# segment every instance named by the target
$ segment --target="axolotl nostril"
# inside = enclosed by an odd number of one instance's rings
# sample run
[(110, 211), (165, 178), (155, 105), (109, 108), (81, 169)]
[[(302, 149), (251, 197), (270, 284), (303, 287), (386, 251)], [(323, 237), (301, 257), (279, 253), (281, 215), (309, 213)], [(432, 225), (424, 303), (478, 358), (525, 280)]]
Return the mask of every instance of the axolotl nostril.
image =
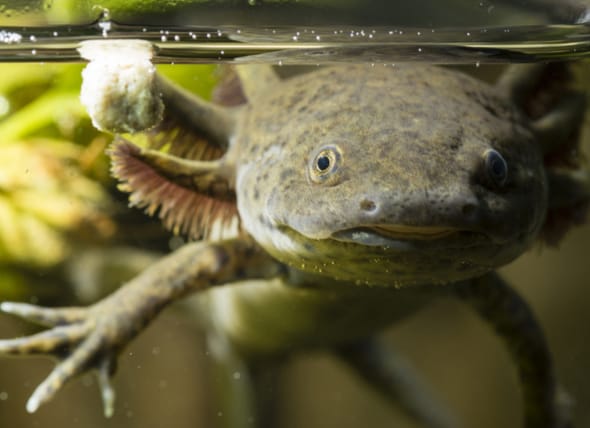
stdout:
[[(399, 65), (388, 67), (347, 64), (280, 79), (270, 66), (236, 66), (241, 86), (233, 88), (243, 102), (225, 106), (204, 101), (161, 78), (149, 63), (150, 48), (138, 41), (90, 41), (83, 53), (91, 60), (82, 90), (96, 125), (111, 131), (132, 131), (148, 140), (148, 147), (133, 144), (134, 137), (116, 138), (110, 150), (114, 173), (134, 204), (160, 216), (168, 228), (197, 239), (159, 261), (107, 298), (87, 308), (51, 309), (16, 303), (2, 303), (0, 309), (49, 326), (49, 331), (27, 338), (0, 341), (1, 354), (51, 353), (64, 348), (72, 349), (34, 393), (27, 406), (33, 412), (68, 381), (91, 367), (98, 367), (107, 415), (113, 412), (113, 392), (108, 383), (118, 352), (168, 304), (193, 292), (205, 294), (203, 309), (213, 337), (222, 338), (219, 359), (244, 365), (313, 347), (331, 349), (387, 398), (395, 401), (422, 426), (443, 428), (457, 425), (414, 375), (398, 364), (374, 336), (382, 329), (440, 297), (455, 297), (469, 305), (500, 334), (518, 369), (524, 399), (525, 425), (529, 428), (566, 426), (556, 400), (556, 386), (545, 338), (527, 304), (493, 271), (518, 257), (538, 239), (555, 240), (588, 206), (590, 194), (584, 175), (545, 160), (575, 147), (586, 99), (576, 91), (558, 93), (533, 113), (526, 103), (541, 91), (545, 71), (553, 65), (514, 66), (493, 87), (454, 70), (425, 65)], [(144, 52), (139, 73), (145, 73), (144, 89), (122, 84), (122, 70), (134, 65), (136, 51)], [(116, 65), (101, 63), (106, 42)], [(134, 105), (146, 113), (138, 118)]]

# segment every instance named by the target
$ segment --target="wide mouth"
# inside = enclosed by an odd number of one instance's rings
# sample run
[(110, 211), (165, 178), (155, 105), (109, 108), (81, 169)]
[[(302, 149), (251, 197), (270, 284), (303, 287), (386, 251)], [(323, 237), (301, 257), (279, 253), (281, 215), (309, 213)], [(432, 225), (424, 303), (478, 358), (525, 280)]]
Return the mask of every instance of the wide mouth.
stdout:
[(384, 246), (393, 247), (399, 249), (406, 249), (413, 244), (420, 245), (420, 244), (434, 241), (449, 240), (469, 232), (446, 227), (427, 227), (395, 225), (376, 225), (374, 226), (366, 226), (355, 228), (347, 229), (333, 233), (331, 238), (340, 241), (351, 242), (363, 245), (376, 246)]

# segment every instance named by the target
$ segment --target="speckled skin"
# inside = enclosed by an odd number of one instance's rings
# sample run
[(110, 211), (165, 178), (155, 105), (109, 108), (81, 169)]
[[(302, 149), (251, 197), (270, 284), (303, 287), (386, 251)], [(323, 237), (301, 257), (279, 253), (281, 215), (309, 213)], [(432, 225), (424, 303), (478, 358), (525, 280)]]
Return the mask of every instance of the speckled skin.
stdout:
[[(244, 113), (236, 131), (238, 207), (244, 226), (255, 239), (277, 258), (298, 268), (305, 264), (304, 270), (322, 271), (329, 276), (350, 280), (362, 278), (375, 283), (399, 285), (450, 281), (472, 277), (514, 260), (534, 240), (545, 216), (547, 201), (546, 181), (539, 147), (525, 117), (494, 89), (465, 75), (438, 68), (406, 66), (368, 68), (359, 65), (317, 71), (312, 79), (305, 75), (283, 82), (281, 88), (262, 95)], [(461, 231), (447, 239), (414, 241), (411, 249), (396, 251), (392, 248), (358, 246), (330, 240), (333, 234), (341, 230), (374, 225), (394, 225), (441, 228)], [(313, 183), (307, 174), (315, 153), (328, 144), (338, 147), (342, 156), (340, 167), (328, 183)], [(489, 182), (483, 160), (486, 149), (495, 149), (505, 158), (509, 169), (509, 182), (500, 189)], [(368, 266), (366, 259), (379, 260)]]
[[(310, 347), (333, 347), (363, 376), (391, 399), (400, 399), (405, 410), (425, 426), (435, 428), (453, 427), (417, 387), (403, 388), (409, 382), (405, 373), (387, 366), (385, 352), (378, 347), (381, 358), (375, 359), (356, 345), (361, 341), (440, 296), (455, 296), (473, 307), (502, 337), (520, 372), (525, 404), (526, 427), (564, 427), (556, 410), (553, 374), (543, 334), (526, 304), (491, 271), (520, 255), (537, 237), (545, 219), (550, 199), (540, 137), (544, 132), (511, 102), (510, 84), (492, 87), (457, 72), (428, 66), (371, 67), (364, 65), (326, 68), (280, 82), (269, 68), (239, 70), (249, 102), (245, 106), (223, 109), (186, 96), (165, 83), (161, 90), (168, 108), (186, 117), (227, 152), (219, 159), (191, 162), (121, 143), (111, 151), (115, 173), (140, 200), (142, 180), (130, 173), (139, 161), (171, 178), (192, 173), (195, 190), (200, 176), (224, 181), (223, 199), (233, 192), (244, 233), (237, 238), (190, 244), (155, 264), (111, 296), (87, 309), (47, 309), (8, 302), (0, 309), (54, 327), (49, 331), (29, 338), (0, 341), (0, 354), (53, 353), (67, 345), (73, 351), (35, 392), (28, 405), (30, 412), (51, 398), (69, 379), (96, 364), (100, 369), (107, 414), (112, 413), (112, 397), (106, 381), (116, 355), (165, 305), (191, 292), (208, 290), (202, 309), (210, 323), (212, 338), (221, 338), (225, 352), (240, 360), (263, 359)], [(499, 169), (490, 171), (490, 150), (499, 162)], [(577, 118), (580, 105), (563, 116)]]
[[(526, 118), (501, 91), (462, 74), (435, 67), (398, 66), (392, 68), (352, 65), (342, 68), (328, 68), (273, 84), (273, 90), (254, 88), (253, 101), (240, 113), (233, 144), (226, 157), (227, 163), (235, 164), (237, 204), (244, 229), (274, 257), (293, 268), (292, 277), (271, 282), (250, 281), (247, 286), (213, 290), (209, 303), (215, 326), (244, 353), (257, 356), (281, 352), (294, 346), (317, 346), (357, 339), (408, 315), (448, 291), (417, 287), (449, 283), (482, 275), (518, 257), (535, 239), (547, 210), (547, 186), (540, 148)], [(413, 239), (411, 234), (390, 245), (365, 245), (330, 238), (339, 231), (362, 226), (393, 225), (421, 228), (437, 227), (457, 232), (441, 239)], [(325, 146), (337, 146), (342, 154), (340, 166), (328, 183), (315, 183), (309, 177), (313, 157)], [(511, 177), (500, 190), (487, 177), (483, 156), (490, 147), (499, 151), (507, 161)], [(361, 284), (401, 289), (397, 293), (357, 287)]]

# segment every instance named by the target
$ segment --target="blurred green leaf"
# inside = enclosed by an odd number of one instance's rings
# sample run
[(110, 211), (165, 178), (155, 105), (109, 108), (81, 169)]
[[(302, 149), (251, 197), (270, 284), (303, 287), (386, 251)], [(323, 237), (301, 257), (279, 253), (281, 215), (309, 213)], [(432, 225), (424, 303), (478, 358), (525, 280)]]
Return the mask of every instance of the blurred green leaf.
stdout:
[(0, 262), (49, 267), (63, 261), (67, 256), (71, 246), (69, 234), (84, 228), (91, 228), (98, 238), (101, 234), (107, 236), (113, 232), (113, 227), (106, 215), (106, 207), (110, 200), (101, 185), (84, 176), (75, 161), (80, 158), (84, 148), (69, 142), (40, 139), (35, 140), (6, 143), (0, 146)]

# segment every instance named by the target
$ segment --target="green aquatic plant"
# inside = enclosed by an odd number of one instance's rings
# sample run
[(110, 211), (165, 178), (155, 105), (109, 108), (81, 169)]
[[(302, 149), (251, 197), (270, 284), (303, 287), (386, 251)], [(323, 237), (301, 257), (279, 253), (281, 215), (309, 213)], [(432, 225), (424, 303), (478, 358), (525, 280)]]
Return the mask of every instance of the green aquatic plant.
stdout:
[[(107, 216), (108, 195), (96, 179), (100, 176), (107, 177), (97, 169), (106, 169), (106, 163), (94, 155), (92, 161), (89, 155), (101, 141), (97, 132), (93, 130), (78, 99), (79, 66), (44, 66), (4, 65), (3, 69), (5, 78), (0, 85), (0, 104), (4, 118), (0, 122), (0, 263), (27, 265), (47, 268), (63, 261), (71, 249), (70, 237), (86, 227), (104, 237), (113, 233), (113, 226)], [(96, 169), (99, 163), (104, 164)]]
[[(112, 137), (94, 129), (79, 99), (82, 65), (18, 64), (2, 64), (0, 86), (0, 294), (5, 298), (21, 298), (31, 293), (31, 287), (35, 287), (35, 294), (39, 294), (37, 281), (31, 280), (30, 273), (52, 271), (97, 244), (106, 252), (122, 239), (116, 232), (119, 226), (116, 213), (125, 211), (123, 206), (118, 208), (110, 193), (114, 188), (105, 151)], [(208, 98), (217, 79), (214, 66), (193, 67), (171, 66), (161, 66), (162, 72), (194, 91)]]
[(84, 228), (105, 237), (113, 233), (113, 226), (107, 216), (105, 208), (108, 202), (108, 196), (100, 184), (85, 176), (81, 168), (80, 161), (84, 154), (84, 149), (69, 142), (49, 139), (37, 139), (6, 143), (0, 146), (0, 262), (32, 265), (40, 267), (48, 267), (63, 261), (68, 255), (72, 248), (70, 234), (81, 233)]

